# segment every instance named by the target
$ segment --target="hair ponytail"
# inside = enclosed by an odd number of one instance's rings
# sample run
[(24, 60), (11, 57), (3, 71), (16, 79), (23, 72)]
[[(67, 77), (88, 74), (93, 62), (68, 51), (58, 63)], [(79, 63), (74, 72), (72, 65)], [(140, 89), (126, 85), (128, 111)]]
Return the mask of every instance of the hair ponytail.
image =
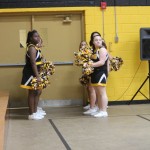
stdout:
[(33, 30), (28, 32), (26, 43), (28, 47), (29, 43), (30, 45), (32, 41), (31, 42), (31, 38), (32, 38), (34, 33), (38, 33), (37, 32), (36, 30)]

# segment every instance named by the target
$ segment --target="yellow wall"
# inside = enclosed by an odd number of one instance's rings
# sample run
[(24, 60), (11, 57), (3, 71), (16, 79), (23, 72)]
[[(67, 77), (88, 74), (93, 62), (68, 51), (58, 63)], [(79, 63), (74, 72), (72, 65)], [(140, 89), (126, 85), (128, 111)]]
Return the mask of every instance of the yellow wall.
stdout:
[[(139, 29), (142, 27), (150, 27), (150, 10), (149, 12), (150, 7), (116, 7), (117, 15), (117, 21), (119, 41), (118, 43), (114, 43), (115, 33), (115, 26), (114, 11), (114, 7), (108, 7), (104, 12), (104, 20), (105, 24), (104, 37), (107, 44), (108, 48), (110, 48), (110, 54), (113, 56), (119, 56), (123, 58), (124, 64), (121, 69), (117, 72), (111, 72), (109, 76), (107, 89), (109, 101), (124, 100), (130, 100), (138, 88), (147, 76), (148, 72), (148, 64), (146, 60), (141, 62), (140, 57), (140, 51), (139, 44), (140, 46), (139, 33)], [(91, 32), (96, 31), (103, 33), (102, 20), (102, 12), (99, 7), (62, 7), (60, 8), (38, 8), (16, 9), (0, 9), (0, 13), (25, 12), (29, 13), (34, 12), (40, 12), (75, 11), (85, 11), (85, 37), (88, 42)], [(146, 84), (141, 91), (148, 96), (148, 84)], [(144, 99), (144, 97), (138, 94), (135, 99)], [(140, 69), (137, 71), (138, 67)], [(110, 47), (110, 43), (112, 43), (111, 45)]]
[[(114, 7), (108, 7), (104, 12), (104, 37), (108, 47), (112, 56), (119, 56), (123, 58), (124, 64), (121, 69), (117, 72), (111, 72), (109, 76), (107, 89), (108, 95), (110, 101), (115, 100), (130, 100), (140, 86), (147, 76), (148, 72), (148, 61), (142, 61), (141, 63), (140, 56), (140, 50), (139, 45), (140, 47), (139, 29), (142, 27), (150, 27), (150, 10), (149, 12), (150, 7), (116, 7), (117, 17), (117, 21), (119, 41), (117, 44), (114, 40), (115, 36), (115, 26)], [(86, 24), (86, 38), (89, 42), (90, 33), (96, 30), (103, 34), (102, 19), (102, 11), (97, 7), (93, 8), (86, 8), (85, 14)], [(148, 84), (147, 82), (141, 91), (148, 97)], [(144, 99), (144, 97), (139, 93), (134, 99)], [(138, 67), (140, 69), (137, 71)]]

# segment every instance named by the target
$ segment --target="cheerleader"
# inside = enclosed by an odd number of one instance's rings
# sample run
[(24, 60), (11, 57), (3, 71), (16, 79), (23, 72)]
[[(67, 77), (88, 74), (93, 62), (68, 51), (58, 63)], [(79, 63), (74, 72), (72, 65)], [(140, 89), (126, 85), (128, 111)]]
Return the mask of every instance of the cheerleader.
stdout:
[(88, 45), (86, 41), (81, 41), (79, 47), (79, 51), (83, 49), (87, 46), (88, 48)]
[[(79, 51), (84, 51), (84, 50), (86, 47), (89, 47), (86, 41), (81, 41), (79, 46)], [(89, 102), (92, 102), (90, 100), (91, 99), (91, 92), (93, 92), (91, 91), (93, 89), (90, 87), (90, 84), (86, 85), (86, 90), (87, 90), (88, 98), (89, 99)], [(87, 101), (83, 101), (83, 105), (84, 106), (83, 109), (89, 109), (90, 108), (90, 104), (86, 105), (87, 104)], [(86, 106), (85, 106), (86, 105)]]
[(92, 43), (91, 42), (93, 49), (93, 54), (91, 58), (93, 60), (93, 64), (92, 62), (91, 67), (94, 67), (94, 71), (91, 75), (91, 85), (94, 89), (95, 90), (98, 102), (99, 111), (92, 115), (95, 117), (106, 117), (108, 116), (107, 109), (108, 100), (106, 90), (106, 85), (108, 74), (108, 53), (106, 49), (106, 45), (100, 35), (95, 35), (97, 36), (94, 36)]
[(37, 107), (40, 95), (41, 95), (42, 89), (38, 89), (36, 90), (32, 89), (31, 84), (32, 79), (35, 77), (36, 77), (38, 82), (42, 81), (41, 80), (39, 76), (40, 65), (42, 64), (42, 57), (40, 47), (41, 49), (40, 42), (41, 38), (36, 30), (34, 30), (29, 32), (28, 31), (27, 42), (27, 50), (25, 58), (26, 59), (26, 63), (23, 70), (23, 75), (21, 83), (21, 87), (27, 89), (28, 89), (28, 98), (29, 114), (28, 119), (35, 120), (39, 120), (44, 118), (44, 114), (45, 116), (46, 114), (40, 107), (37, 111)]
[[(89, 84), (87, 87), (88, 95), (90, 103), (90, 104), (84, 107), (83, 107), (86, 111), (82, 113), (85, 115), (92, 115), (94, 112), (94, 114), (99, 110), (97, 106), (96, 93), (93, 87)], [(90, 41), (89, 44), (92, 48), (93, 47), (93, 43), (92, 45), (94, 37), (97, 35), (101, 36), (102, 35), (98, 32), (92, 32), (90, 37)]]

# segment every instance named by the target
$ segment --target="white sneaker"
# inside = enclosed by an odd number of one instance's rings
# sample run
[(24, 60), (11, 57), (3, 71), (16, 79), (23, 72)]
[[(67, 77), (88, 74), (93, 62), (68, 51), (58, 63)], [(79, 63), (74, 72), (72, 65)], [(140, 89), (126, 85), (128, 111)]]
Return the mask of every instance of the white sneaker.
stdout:
[(41, 107), (37, 107), (37, 111), (38, 111), (46, 113)]
[(34, 113), (33, 114), (28, 116), (28, 119), (31, 120), (39, 120), (44, 118), (44, 116), (36, 115), (38, 114)]
[(92, 113), (89, 115), (93, 116), (97, 114), (98, 113), (100, 112), (98, 111)]
[(42, 116), (45, 116), (46, 114), (46, 112), (45, 111), (37, 110), (37, 112), (36, 113)]
[(96, 104), (94, 108), (95, 108), (98, 112), (99, 108)]
[(90, 109), (90, 104), (86, 105), (88, 106), (83, 107), (84, 110), (86, 110)]
[(98, 113), (93, 116), (96, 117), (107, 117), (108, 115), (108, 113), (103, 111), (99, 111)]
[(90, 109), (82, 113), (85, 115), (90, 115), (92, 113), (96, 112), (98, 110), (94, 108), (91, 109), (90, 107)]
[(92, 116), (96, 115), (100, 110), (98, 106), (96, 105), (94, 108), (96, 111), (90, 114)]
[(37, 107), (38, 110), (43, 110), (42, 107)]
[(44, 118), (44, 115), (41, 114), (36, 112), (37, 113), (34, 113), (37, 117)]

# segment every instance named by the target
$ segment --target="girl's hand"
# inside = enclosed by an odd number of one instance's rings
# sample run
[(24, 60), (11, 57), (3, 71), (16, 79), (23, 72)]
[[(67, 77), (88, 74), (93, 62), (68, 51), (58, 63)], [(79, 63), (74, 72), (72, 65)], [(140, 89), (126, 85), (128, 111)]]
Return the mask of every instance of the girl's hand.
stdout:
[(85, 68), (89, 66), (92, 67), (93, 63), (94, 62), (90, 62), (88, 63), (84, 63), (83, 66)]
[(91, 67), (93, 67), (93, 61), (89, 61), (88, 65)]
[(86, 63), (84, 63), (83, 66), (85, 68), (89, 65)]
[(39, 77), (37, 77), (37, 82), (41, 82), (41, 78)]

